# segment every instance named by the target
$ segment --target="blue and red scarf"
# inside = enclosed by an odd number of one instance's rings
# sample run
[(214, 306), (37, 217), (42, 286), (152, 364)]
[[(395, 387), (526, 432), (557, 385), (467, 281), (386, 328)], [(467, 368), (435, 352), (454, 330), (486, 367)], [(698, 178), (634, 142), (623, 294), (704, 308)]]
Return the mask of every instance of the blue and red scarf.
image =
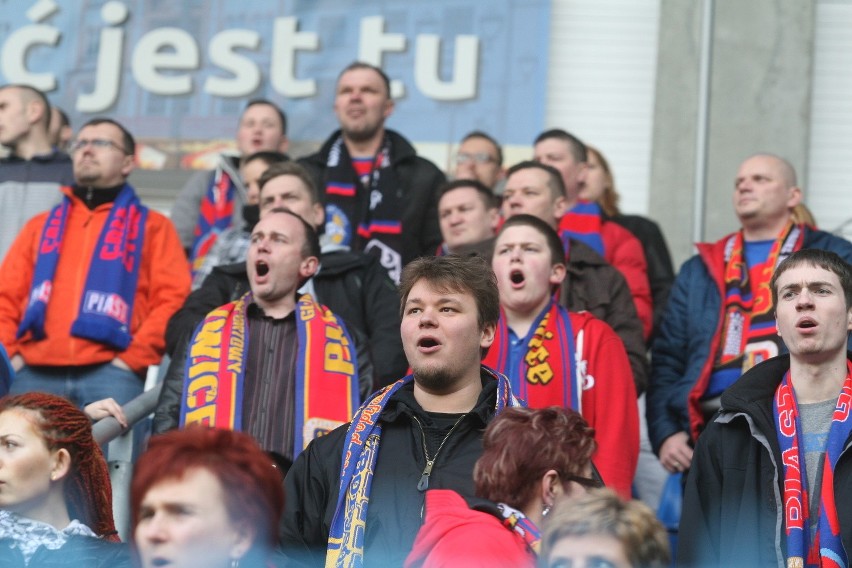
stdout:
[[(298, 300), (296, 316), (299, 354), (297, 359), (294, 443), (294, 456), (299, 455), (310, 441), (349, 421), (359, 402), (358, 378), (356, 352), (344, 324), (325, 307), (316, 303), (307, 293)], [(246, 310), (252, 299), (251, 292), (242, 297), (211, 312), (197, 328), (188, 347), (181, 401), (180, 425), (199, 423), (207, 426), (235, 430), (242, 429), (243, 388), (248, 351), (248, 328)]]
[[(412, 374), (377, 392), (359, 408), (352, 420), (346, 434), (343, 447), (340, 486), (335, 511), (330, 529), (327, 550), (326, 567), (344, 568), (363, 565), (364, 541), (371, 486), (381, 438), (382, 430), (379, 419), (390, 398), (401, 388), (415, 380)], [(504, 408), (524, 406), (513, 394), (507, 377), (483, 367), (483, 371), (498, 381), (495, 414), (500, 413)]]
[[(125, 350), (131, 343), (130, 325), (137, 286), (148, 210), (140, 201), (130, 185), (125, 184), (114, 201), (93, 252), (77, 317), (71, 328), (71, 335), (109, 345), (120, 351)], [(44, 325), (56, 270), (61, 252), (67, 218), (73, 203), (67, 195), (48, 215), (40, 240), (28, 305), (16, 334), (19, 339), (29, 332), (35, 341), (45, 338)]]
[(497, 507), (502, 517), (502, 524), (521, 538), (531, 552), (537, 556), (540, 552), (541, 536), (541, 531), (533, 521), (526, 516), (523, 512), (513, 508), (504, 503), (498, 503)]
[(601, 256), (605, 256), (605, 249), (601, 231), (603, 222), (601, 207), (596, 203), (581, 200), (570, 210), (563, 215), (559, 223), (559, 231), (564, 243), (569, 237), (574, 238), (590, 246)]
[(352, 158), (341, 135), (334, 142), (330, 149), (326, 165), (326, 224), (322, 245), (346, 246), (355, 251), (369, 252), (377, 256), (393, 280), (398, 283), (401, 277), (403, 234), (401, 215), (405, 205), (400, 188), (400, 184), (391, 163), (391, 143), (387, 133), (376, 155), (367, 159)]
[(846, 568), (848, 560), (842, 544), (834, 492), (834, 470), (845, 443), (852, 432), (852, 419), (849, 414), (852, 407), (852, 363), (847, 362), (847, 375), (837, 401), (828, 437), (821, 485), (820, 500), (816, 534), (814, 541), (810, 542), (809, 518), (810, 510), (805, 462), (800, 437), (802, 431), (797, 402), (788, 371), (777, 389), (773, 403), (773, 410), (782, 457), (784, 518), (787, 549), (787, 567)]
[(209, 254), (220, 233), (231, 226), (235, 199), (237, 188), (230, 175), (220, 167), (215, 172), (200, 204), (200, 211), (198, 223), (194, 231), (194, 238), (189, 260), (193, 277), (199, 269), (203, 266), (205, 257)]
[(533, 408), (543, 408), (554, 404), (580, 411), (583, 381), (576, 359), (574, 335), (568, 311), (552, 300), (533, 323), (526, 347), (528, 351), (516, 369), (509, 368), (511, 347), (509, 331), (503, 309), (498, 323), (494, 342), (483, 360), (483, 364), (505, 374), (509, 379), (514, 393)]

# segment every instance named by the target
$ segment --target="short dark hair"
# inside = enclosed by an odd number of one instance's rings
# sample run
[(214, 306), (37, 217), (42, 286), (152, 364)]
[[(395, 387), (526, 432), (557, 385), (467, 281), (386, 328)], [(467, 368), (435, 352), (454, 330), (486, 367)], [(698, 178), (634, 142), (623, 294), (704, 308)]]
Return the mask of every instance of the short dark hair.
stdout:
[(306, 169), (295, 161), (284, 161), (271, 164), (258, 180), (259, 192), (262, 193), (264, 186), (272, 179), (286, 175), (297, 177), (305, 185), (308, 190), (312, 204), (322, 204), (322, 198), (312, 177)]
[(120, 130), (122, 135), (123, 141), (124, 151), (126, 155), (135, 155), (135, 140), (128, 130), (118, 122), (110, 118), (102, 117), (96, 117), (86, 122), (81, 128), (81, 130), (89, 126), (96, 126), (102, 124), (111, 124)]
[(587, 162), (587, 149), (585, 144), (578, 138), (572, 134), (562, 129), (550, 129), (538, 135), (534, 141), (534, 145), (544, 140), (551, 139), (557, 139), (565, 142), (568, 146), (574, 160), (579, 163)]
[(834, 252), (818, 249), (803, 249), (793, 253), (777, 267), (770, 281), (773, 306), (777, 308), (778, 293), (777, 284), (780, 277), (786, 271), (800, 266), (804, 264), (824, 269), (837, 275), (843, 291), (847, 310), (852, 308), (852, 266)]
[(438, 188), (439, 204), (444, 195), (454, 190), (462, 188), (471, 188), (476, 191), (487, 210), (499, 208), (498, 197), (494, 195), (493, 191), (478, 180), (468, 179), (459, 179), (446, 182)]
[(282, 130), (282, 134), (286, 135), (287, 131), (287, 118), (285, 112), (277, 105), (268, 99), (260, 98), (255, 98), (248, 102), (242, 112), (241, 117), (250, 107), (258, 105), (266, 105), (271, 107), (277, 114), (280, 120)]
[(42, 104), (44, 111), (41, 122), (46, 132), (49, 128), (50, 122), (50, 112), (51, 106), (44, 92), (30, 85), (24, 84), (9, 84), (0, 87), (0, 91), (13, 88), (22, 91), (21, 96), (25, 105), (32, 101), (38, 101)]
[(261, 150), (262, 151), (255, 152), (247, 156), (242, 158), (241, 163), (244, 164), (255, 161), (261, 161), (268, 166), (276, 163), (289, 161), (290, 158), (285, 154), (277, 151)]
[(70, 126), (70, 120), (66, 112), (61, 108), (57, 106), (52, 106), (51, 108), (56, 110), (57, 114), (59, 115), (60, 123), (60, 128), (67, 126), (71, 127)]
[(501, 145), (490, 135), (480, 130), (475, 130), (462, 137), (461, 144), (468, 140), (477, 138), (485, 140), (494, 146), (496, 153), (496, 158), (498, 166), (502, 166), (504, 158)]
[(339, 74), (336, 81), (339, 82), (340, 78), (346, 73), (353, 70), (364, 69), (371, 70), (379, 74), (385, 86), (388, 99), (391, 99), (391, 83), (388, 76), (380, 67), (361, 61), (355, 61), (346, 66)]
[(473, 474), (476, 496), (505, 504), (520, 510), (529, 503), (538, 488), (536, 483), (551, 469), (558, 471), (562, 484), (566, 484), (574, 477), (582, 477), (591, 463), (591, 457), (598, 446), (594, 438), (595, 430), (573, 409), (554, 406), (539, 409), (525, 408), (507, 408), (489, 423), (483, 437), (483, 453), (476, 463)]
[(518, 214), (507, 219), (497, 234), (498, 239), (507, 229), (516, 226), (528, 226), (542, 234), (545, 238), (551, 254), (551, 265), (566, 264), (564, 246), (560, 237), (556, 231), (547, 223), (534, 215), (526, 214)]
[(507, 172), (506, 177), (507, 179), (517, 172), (527, 169), (538, 169), (547, 173), (549, 177), (548, 180), (548, 185), (551, 189), (551, 193), (554, 198), (565, 197), (567, 194), (564, 182), (561, 175), (558, 170), (551, 166), (540, 162), (530, 160), (526, 160), (512, 166)]
[(468, 293), (473, 296), (477, 307), (477, 318), (480, 329), (484, 329), (486, 325), (497, 323), (500, 314), (499, 295), (495, 274), (485, 260), (477, 256), (446, 255), (437, 257), (420, 257), (404, 267), (399, 288), (400, 298), (400, 316), (404, 315), (405, 304), (414, 285), (421, 280), (425, 280), (438, 290)]
[(300, 252), (303, 259), (313, 256), (319, 259), (321, 252), (321, 248), (317, 231), (314, 227), (298, 214), (284, 207), (275, 207), (267, 212), (266, 216), (274, 213), (278, 213), (290, 215), (299, 220), (305, 231), (305, 241)]

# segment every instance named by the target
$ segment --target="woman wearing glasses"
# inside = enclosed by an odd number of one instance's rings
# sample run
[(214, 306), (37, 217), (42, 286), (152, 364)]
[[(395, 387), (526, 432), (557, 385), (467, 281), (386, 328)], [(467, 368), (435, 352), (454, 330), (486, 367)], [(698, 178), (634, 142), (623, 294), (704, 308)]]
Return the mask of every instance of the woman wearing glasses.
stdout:
[(557, 499), (572, 498), (585, 493), (588, 488), (601, 486), (600, 480), (594, 479), (591, 457), (595, 450), (594, 432), (580, 415), (573, 410), (554, 406), (540, 409), (518, 408), (506, 409), (488, 425), (483, 438), (484, 450), (474, 469), (474, 480), (477, 498), (467, 502), (452, 490), (434, 490), (426, 493), (425, 520), (406, 563), (406, 568), (470, 565), (494, 566), (535, 566), (541, 526)]

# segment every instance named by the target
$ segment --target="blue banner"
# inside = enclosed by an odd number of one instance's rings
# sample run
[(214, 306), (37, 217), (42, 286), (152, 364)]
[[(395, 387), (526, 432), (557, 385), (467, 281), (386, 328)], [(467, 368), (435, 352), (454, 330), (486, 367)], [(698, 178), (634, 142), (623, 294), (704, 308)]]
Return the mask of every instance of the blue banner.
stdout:
[(392, 79), (396, 108), (387, 125), (416, 142), (455, 143), (469, 131), (481, 128), (505, 144), (528, 145), (544, 125), (547, 83), (550, 0), (382, 0), (347, 2), (336, 0), (107, 0), (0, 0), (0, 83), (28, 83), (45, 91), (52, 102), (65, 110), (75, 126), (98, 114), (115, 118), (164, 157), (150, 161), (148, 167), (175, 167), (182, 157), (211, 149), (209, 141), (232, 142), (241, 110), (250, 98), (264, 97), (282, 106), (289, 116), (289, 136), (294, 143), (322, 141), (338, 126), (332, 109), (337, 73), (355, 59), (380, 65)]

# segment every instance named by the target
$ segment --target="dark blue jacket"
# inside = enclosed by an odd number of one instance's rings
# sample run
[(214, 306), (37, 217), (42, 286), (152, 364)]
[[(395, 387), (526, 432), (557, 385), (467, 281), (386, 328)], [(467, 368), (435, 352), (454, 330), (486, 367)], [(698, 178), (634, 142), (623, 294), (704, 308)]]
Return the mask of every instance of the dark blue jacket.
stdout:
[[(658, 334), (652, 347), (652, 369), (647, 393), (646, 410), (649, 437), (655, 453), (659, 453), (660, 446), (671, 435), (684, 431), (695, 437), (695, 433), (703, 424), (703, 417), (689, 405), (690, 393), (697, 388), (703, 392), (707, 385), (720, 338), (723, 308), (722, 299), (724, 287), (724, 247), (730, 235), (715, 243), (701, 243), (697, 245), (699, 253), (685, 262), (674, 283)], [(816, 248), (834, 252), (852, 264), (852, 244), (840, 237), (806, 227), (802, 248)]]

